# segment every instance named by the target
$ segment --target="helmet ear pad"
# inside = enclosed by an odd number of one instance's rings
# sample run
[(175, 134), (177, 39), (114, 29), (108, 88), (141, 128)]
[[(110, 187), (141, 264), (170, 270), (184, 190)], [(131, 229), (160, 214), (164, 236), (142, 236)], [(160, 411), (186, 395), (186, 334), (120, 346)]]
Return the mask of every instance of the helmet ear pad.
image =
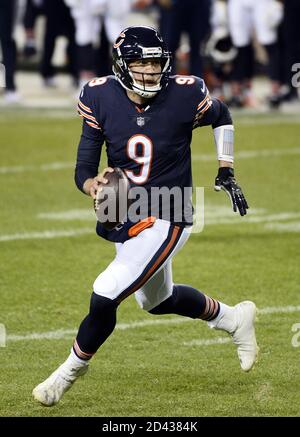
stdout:
[[(126, 89), (134, 92), (146, 98), (154, 97), (158, 92), (167, 85), (171, 68), (171, 56), (163, 40), (157, 30), (148, 26), (132, 26), (123, 30), (117, 39), (113, 47), (112, 55), (113, 65), (113, 72), (121, 85)], [(158, 84), (154, 86), (147, 86), (145, 80), (143, 85), (135, 81), (133, 74), (130, 70), (129, 65), (132, 61), (147, 59), (154, 59), (160, 59), (162, 68), (160, 80)]]

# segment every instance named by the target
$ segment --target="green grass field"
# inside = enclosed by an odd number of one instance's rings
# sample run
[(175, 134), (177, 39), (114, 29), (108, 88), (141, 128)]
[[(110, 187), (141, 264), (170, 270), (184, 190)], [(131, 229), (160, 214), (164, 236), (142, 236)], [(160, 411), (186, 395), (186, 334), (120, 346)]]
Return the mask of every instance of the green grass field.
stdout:
[(7, 333), (6, 347), (0, 347), (0, 416), (300, 416), (300, 348), (292, 347), (292, 326), (300, 321), (300, 195), (300, 122), (288, 116), (236, 116), (236, 175), (252, 208), (246, 218), (241, 218), (233, 214), (225, 193), (215, 193), (212, 188), (216, 170), (213, 139), (210, 127), (195, 131), (193, 142), (194, 166), (194, 184), (205, 188), (206, 225), (202, 233), (192, 235), (188, 243), (173, 261), (174, 281), (187, 283), (226, 303), (233, 305), (247, 298), (255, 301), (260, 311), (257, 327), (257, 337), (261, 350), (259, 362), (251, 373), (245, 374), (240, 370), (235, 348), (231, 343), (216, 343), (226, 335), (209, 329), (202, 321), (184, 320), (178, 316), (155, 317), (140, 310), (132, 296), (122, 304), (118, 313), (118, 328), (103, 346), (93, 360), (89, 374), (77, 383), (58, 405), (50, 409), (38, 405), (31, 397), (33, 387), (47, 377), (68, 355), (76, 329), (87, 312), (93, 280), (114, 256), (114, 246), (95, 236), (92, 201), (77, 190), (73, 181), (73, 170), (81, 121), (69, 113), (26, 111), (0, 113), (0, 173), (1, 207), (0, 236), (0, 323), (5, 325)]

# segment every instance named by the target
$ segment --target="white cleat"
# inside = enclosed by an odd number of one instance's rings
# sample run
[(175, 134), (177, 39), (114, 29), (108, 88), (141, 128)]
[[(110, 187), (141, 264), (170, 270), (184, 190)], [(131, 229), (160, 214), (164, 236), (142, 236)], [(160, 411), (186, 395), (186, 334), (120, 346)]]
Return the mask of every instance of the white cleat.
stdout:
[(237, 327), (232, 334), (233, 341), (237, 346), (237, 351), (240, 362), (241, 367), (243, 371), (247, 372), (251, 370), (257, 360), (258, 356), (259, 348), (256, 341), (255, 330), (254, 326), (256, 315), (256, 307), (254, 303), (250, 301), (244, 301), (234, 306), (235, 312)]
[(52, 406), (58, 403), (60, 399), (61, 399), (65, 392), (69, 390), (78, 377), (83, 376), (88, 370), (88, 365), (85, 366), (78, 369), (72, 367), (71, 370), (66, 371), (64, 365), (61, 365), (58, 369), (53, 372), (47, 379), (40, 384), (34, 388), (32, 394), (35, 400), (36, 400), (45, 406)]

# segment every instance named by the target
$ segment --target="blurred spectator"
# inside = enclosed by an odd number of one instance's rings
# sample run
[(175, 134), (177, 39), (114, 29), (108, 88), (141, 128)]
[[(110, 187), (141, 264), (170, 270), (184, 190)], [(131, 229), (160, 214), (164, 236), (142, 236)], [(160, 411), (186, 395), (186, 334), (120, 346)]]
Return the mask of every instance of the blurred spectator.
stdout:
[(229, 99), (228, 85), (231, 80), (234, 63), (234, 60), (237, 55), (237, 50), (234, 46), (230, 35), (228, 19), (227, 2), (226, 0), (214, 0), (211, 15), (211, 35), (206, 45), (206, 53), (209, 66), (205, 79), (208, 86), (212, 94), (223, 101)]
[(160, 31), (174, 57), (174, 62), (176, 52), (179, 47), (181, 37), (183, 33), (187, 34), (189, 40), (190, 52), (190, 57), (189, 74), (203, 77), (203, 66), (201, 50), (203, 42), (208, 35), (210, 30), (210, 18), (211, 0), (156, 0), (160, 7), (161, 16), (160, 23)]
[(44, 38), (43, 51), (41, 63), (41, 73), (44, 80), (44, 84), (47, 86), (54, 86), (55, 84), (54, 80), (55, 70), (51, 62), (54, 51), (56, 39), (57, 37), (62, 35), (67, 37), (68, 41), (67, 52), (67, 65), (69, 73), (71, 74), (76, 85), (77, 81), (76, 48), (75, 41), (75, 29), (73, 20), (71, 16), (69, 8), (65, 4), (63, 0), (44, 0), (44, 9), (46, 20), (46, 25)]
[(111, 74), (111, 43), (108, 39), (104, 23), (104, 16), (100, 17), (101, 23), (100, 29), (99, 42), (98, 47), (96, 46), (94, 50), (94, 57), (95, 73), (97, 77), (107, 76)]
[[(96, 71), (110, 72), (110, 59), (107, 54), (107, 48), (114, 42), (121, 31), (125, 26), (125, 21), (131, 8), (132, 0), (65, 0), (65, 3), (71, 8), (71, 12), (75, 22), (79, 74), (80, 88), (95, 75)], [(101, 42), (101, 46), (102, 59), (96, 62), (95, 55), (95, 48), (99, 42), (101, 31), (105, 38)], [(103, 64), (97, 68), (98, 62)]]
[(299, 28), (300, 10), (300, 0), (283, 0), (284, 8), (283, 29), (283, 37), (286, 57), (284, 58), (286, 70), (285, 71), (285, 77), (286, 89), (282, 90), (280, 98), (280, 102), (298, 100), (298, 92), (297, 88), (293, 87), (292, 78), (295, 73), (292, 69), (293, 65), (300, 62), (300, 32)]
[(24, 20), (25, 37), (24, 52), (24, 57), (31, 57), (36, 55), (37, 51), (36, 47), (35, 26), (36, 21), (37, 17), (43, 13), (42, 4), (43, 6), (43, 0), (27, 0), (25, 9)]
[(251, 90), (251, 83), (254, 73), (254, 55), (252, 43), (253, 35), (254, 29), (258, 42), (264, 46), (268, 52), (269, 62), (268, 72), (272, 83), (272, 95), (277, 94), (279, 90), (280, 86), (277, 68), (278, 64), (278, 46), (277, 31), (279, 24), (282, 19), (282, 4), (277, 0), (228, 0), (228, 12), (230, 33), (234, 44), (238, 48), (238, 53), (236, 58), (232, 75), (233, 80), (232, 85), (232, 96), (231, 106), (255, 106), (255, 102)]
[(20, 97), (16, 90), (15, 78), (14, 78), (16, 66), (16, 45), (13, 34), (14, 32), (17, 1), (15, 0), (0, 0), (0, 40), (2, 52), (2, 61), (5, 67), (5, 79), (6, 83), (5, 96), (5, 100), (7, 104), (19, 102)]

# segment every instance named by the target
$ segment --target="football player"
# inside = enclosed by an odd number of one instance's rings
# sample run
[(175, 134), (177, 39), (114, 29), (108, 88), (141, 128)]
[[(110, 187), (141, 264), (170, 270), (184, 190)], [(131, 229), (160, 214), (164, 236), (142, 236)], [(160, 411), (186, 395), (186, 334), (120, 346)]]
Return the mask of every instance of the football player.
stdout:
[[(193, 128), (212, 124), (219, 166), (215, 184), (216, 190), (224, 189), (231, 198), (234, 211), (238, 211), (242, 216), (246, 214), (248, 206), (241, 189), (236, 183), (233, 167), (233, 126), (229, 111), (223, 102), (211, 98), (203, 80), (193, 76), (170, 76), (170, 54), (156, 29), (144, 26), (133, 26), (124, 30), (116, 40), (113, 50), (113, 76), (93, 79), (83, 88), (77, 109), (83, 118), (83, 128), (78, 150), (75, 180), (78, 187), (82, 192), (95, 198), (99, 183), (106, 184), (105, 173), (113, 171), (112, 167), (119, 167), (124, 171), (132, 187), (143, 187), (151, 198), (151, 187), (178, 187), (182, 190), (192, 186), (190, 146)], [(80, 326), (69, 357), (59, 368), (33, 390), (33, 398), (45, 405), (51, 406), (57, 403), (78, 377), (87, 372), (90, 360), (115, 328), (117, 309), (123, 300), (134, 293), (139, 306), (152, 314), (176, 314), (206, 321), (210, 327), (228, 332), (236, 345), (242, 371), (248, 371), (254, 366), (258, 353), (254, 325), (256, 308), (253, 302), (245, 301), (231, 307), (187, 285), (174, 284), (172, 278), (172, 258), (187, 241), (191, 230), (192, 204), (183, 204), (184, 213), (181, 221), (176, 220), (172, 209), (168, 220), (159, 207), (154, 218), (146, 214), (136, 224), (129, 220), (108, 231), (98, 221), (97, 234), (116, 243), (116, 257), (94, 282), (89, 312)], [(105, 141), (109, 167), (98, 174), (101, 148)]]

